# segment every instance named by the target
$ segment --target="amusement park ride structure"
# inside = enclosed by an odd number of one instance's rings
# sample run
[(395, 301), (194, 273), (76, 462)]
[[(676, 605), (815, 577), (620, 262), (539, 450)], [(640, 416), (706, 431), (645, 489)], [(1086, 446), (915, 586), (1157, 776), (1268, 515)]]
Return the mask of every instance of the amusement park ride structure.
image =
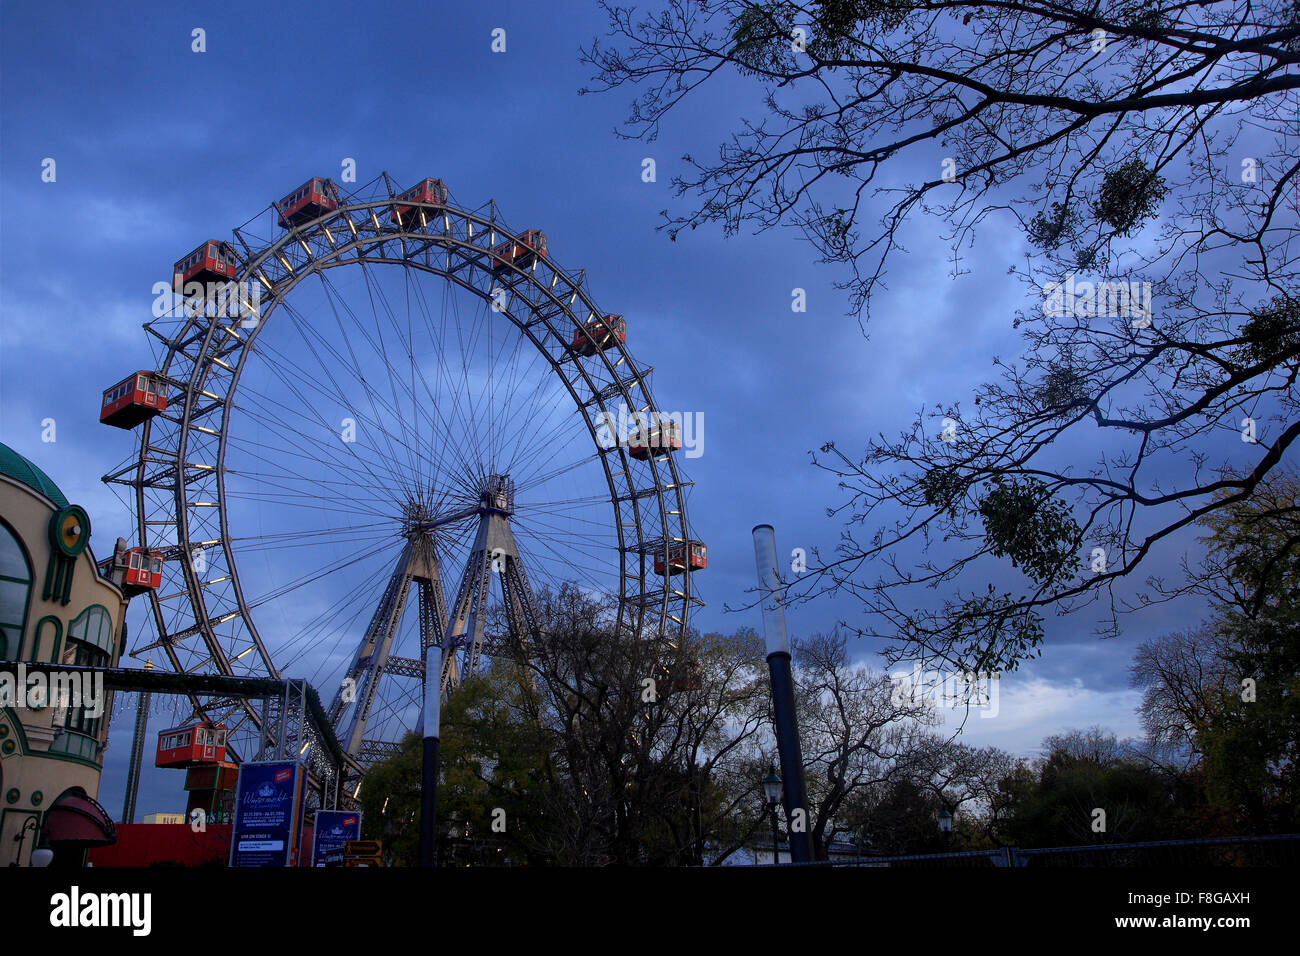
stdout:
[[(295, 414), (306, 420), (330, 384), (337, 390), (337, 405), (360, 418), (383, 384), (396, 396), (383, 412), (391, 419), (408, 378), (417, 434), (422, 406), (434, 431), (442, 407), (467, 408), (487, 421), (470, 388), (470, 369), (461, 358), (466, 393), (451, 404), (416, 400), (424, 372), (411, 334), (382, 337), (394, 313), (373, 275), (380, 268), (401, 268), (407, 289), (433, 276), (457, 294), (467, 291), (492, 311), (452, 338), (426, 314), (438, 363), (490, 322), (508, 321), (558, 395), (567, 396), (568, 420), (587, 446), (572, 466), (601, 490), (578, 505), (563, 495), (562, 476), (530, 479), (501, 453), (501, 435), (475, 435), (478, 417), (457, 437), (445, 422), (447, 453), (424, 473), (421, 461), (429, 443), (390, 447), (396, 460), (405, 448), (415, 468), (400, 487), (355, 448), (328, 445), (307, 427), (264, 412), (258, 423), (276, 432), (271, 473), (319, 496), (326, 487), (348, 508), (347, 489), (367, 489), (353, 513), (375, 506), (397, 557), (384, 589), (354, 596), (375, 606), (326, 713), (345, 756), (353, 796), (368, 765), (393, 753), (418, 719), (400, 694), (384, 697), (389, 682), (424, 678), (426, 650), (441, 648), (440, 693), (450, 693), (490, 655), (495, 641), (526, 649), (545, 625), (529, 573), (543, 563), (548, 585), (585, 576), (584, 588), (608, 596), (612, 627), (623, 635), (675, 645), (699, 599), (691, 577), (707, 565), (705, 546), (689, 536), (686, 481), (676, 460), (681, 435), (672, 422), (657, 422), (648, 379), (628, 352), (626, 319), (596, 307), (582, 272), (568, 273), (553, 262), (542, 230), (509, 231), (492, 203), (469, 211), (453, 205), (444, 182), (430, 177), (402, 191), (385, 175), (349, 194), (328, 178), (314, 177), (222, 240), (208, 240), (172, 268), (177, 308), (144, 326), (159, 346), (157, 370), (141, 370), (104, 392), (102, 423), (139, 430), (138, 454), (103, 480), (130, 489), (141, 555), (158, 560), (150, 577), (132, 581), (149, 599), (153, 637), (132, 651), (178, 673), (283, 679), (271, 642), (259, 631), (260, 608), (284, 601), (292, 586), (253, 598), (239, 572), (240, 546), (256, 536), (237, 526), (228, 454), (239, 445), (237, 427), (270, 401), (262, 391), (235, 398), (251, 357), (258, 355), (302, 402)], [(360, 320), (340, 338), (326, 340), (322, 322), (299, 329), (322, 371), (285, 370), (282, 345), (259, 346), (258, 337), (278, 322), (300, 324), (290, 296), (303, 282), (319, 282), (333, 308), (336, 270), (360, 270), (374, 327)], [(246, 698), (192, 692), (193, 719), (222, 730), (232, 760), (256, 759), (275, 744), (263, 714)], [(556, 527), (598, 498), (604, 526), (587, 536), (560, 531), (525, 547), (517, 533), (535, 512)], [(598, 441), (597, 430), (620, 402), (653, 420), (613, 443)], [(412, 591), (417, 600), (418, 655), (399, 656), (399, 632)], [(368, 340), (389, 381), (383, 382), (356, 356), (350, 335)], [(491, 375), (513, 386), (524, 360), (515, 351)], [(381, 737), (370, 733), (381, 696), (397, 718)], [(459, 548), (457, 586), (447, 602), (443, 570)], [(349, 356), (336, 367), (351, 375), (356, 395), (337, 385), (329, 356)], [(492, 606), (503, 609), (505, 635), (488, 634)], [(592, 510), (564, 527), (596, 524)], [(272, 493), (267, 507), (300, 503)], [(221, 284), (236, 284), (242, 292), (222, 299)], [(408, 291), (408, 316), (424, 298)], [(351, 525), (321, 534), (356, 534)], [(350, 303), (335, 312), (356, 319)]]

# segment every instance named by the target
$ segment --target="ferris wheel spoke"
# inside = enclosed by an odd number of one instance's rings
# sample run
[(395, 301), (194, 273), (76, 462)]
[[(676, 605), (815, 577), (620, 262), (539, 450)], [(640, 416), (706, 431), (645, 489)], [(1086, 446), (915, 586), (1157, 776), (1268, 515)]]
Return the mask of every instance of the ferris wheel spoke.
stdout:
[[(455, 433), (453, 425), (444, 412), (444, 403), (438, 401), (436, 396), (442, 394), (442, 387), (448, 375), (443, 344), (444, 327), (433, 322), (423, 294), (419, 287), (409, 282), (410, 276), (405, 276), (408, 290), (407, 303), (414, 301), (430, 338), (430, 349), (435, 362), (436, 384), (431, 387), (424, 369), (418, 362), (414, 362), (414, 346), (411, 350), (416, 374), (424, 391), (426, 415), (430, 428), (428, 446), (435, 455), (449, 453), (456, 459), (454, 470), (460, 474), (469, 470), (469, 458), (460, 452), (459, 443), (453, 440)], [(438, 458), (438, 468), (446, 468), (442, 458)], [(413, 394), (412, 401), (419, 405), (419, 401)]]
[[(350, 445), (355, 443), (344, 441), (335, 443), (340, 434), (324, 418), (318, 405), (313, 405), (314, 415), (310, 416), (297, 408), (273, 398), (253, 392), (254, 396), (260, 400), (255, 406), (240, 405), (240, 410), (256, 419), (260, 425), (277, 431), (282, 435), (293, 434), (316, 447), (326, 449), (340, 467), (349, 467), (348, 460), (339, 458), (340, 445)], [(305, 432), (276, 417), (271, 413), (277, 410), (288, 414), (319, 430), (314, 433)], [(362, 417), (361, 425), (371, 425), (370, 420), (345, 406), (339, 406), (339, 410)], [(357, 459), (359, 449), (352, 448), (349, 452)], [(330, 442), (324, 442), (322, 432), (330, 436)], [(363, 464), (364, 459), (352, 463)]]
[[(427, 327), (433, 330), (433, 355), (437, 372), (436, 385), (438, 394), (451, 394), (455, 375), (446, 358), (454, 351), (447, 343), (453, 326), (459, 331), (458, 300), (448, 299), (451, 290), (443, 289), (442, 310), (444, 321), (434, 322), (427, 299), (420, 288), (416, 286), (412, 297), (419, 309)], [(468, 428), (461, 402), (448, 403), (449, 416), (442, 416), (442, 403), (432, 402), (441, 420), (444, 432), (433, 440), (450, 451), (457, 458), (459, 475), (472, 475), (475, 471), (475, 460), (482, 461), (481, 456), (472, 445), (477, 439), (473, 428)], [(449, 314), (454, 321), (444, 320)], [(461, 451), (462, 442), (467, 446)]]
[[(410, 299), (410, 287), (412, 276), (404, 270), (405, 293), (407, 334), (404, 342), (408, 360), (409, 378), (409, 386), (408, 393), (411, 405), (412, 429), (418, 443), (423, 432), (420, 424), (421, 404), (417, 398), (416, 385), (417, 364), (414, 345), (415, 338)], [(421, 489), (425, 488), (426, 479), (422, 471), (417, 477), (417, 486)], [(434, 476), (430, 474), (427, 480), (431, 482)], [(425, 418), (430, 417), (426, 409)], [(432, 432), (432, 422), (430, 428)]]
[[(332, 436), (339, 434), (331, 423), (325, 420), (317, 403), (309, 401), (302, 393), (297, 381), (288, 374), (291, 369), (300, 381), (305, 380), (315, 385), (321, 394), (328, 394), (331, 389), (337, 398), (341, 409), (350, 410), (351, 405), (343, 391), (324, 366), (319, 353), (303, 332), (301, 323), (294, 319), (293, 310), (286, 307), (294, 326), (302, 336), (309, 350), (317, 359), (330, 383), (328, 390), (323, 386), (320, 380), (310, 375), (285, 353), (276, 354), (277, 361), (269, 364), (273, 373), (284, 386), (297, 398), (301, 407), (313, 411), (311, 416), (295, 411), (300, 416), (321, 426), (324, 431)], [(352, 455), (352, 460), (378, 483), (383, 484), (367, 460), (359, 454), (354, 442), (342, 441), (343, 448)], [(380, 456), (380, 463), (395, 483), (401, 482), (391, 468), (387, 467), (387, 460)], [(382, 432), (382, 426), (377, 422), (371, 422), (362, 415), (363, 422), (377, 432)], [(336, 453), (332, 440), (329, 445), (317, 440), (317, 447), (329, 448), (332, 456)], [(282, 407), (287, 407), (285, 403), (269, 400)]]
[(483, 463), (488, 461), (481, 446), (481, 437), (477, 428), (472, 425), (477, 419), (473, 393), (469, 381), (469, 367), (465, 357), (465, 344), (463, 330), (458, 316), (456, 316), (455, 328), (457, 339), (455, 350), (461, 355), (461, 363), (458, 377), (454, 370), (448, 370), (448, 378), (456, 380), (457, 396), (462, 400), (452, 405), (452, 410), (458, 419), (456, 423), (456, 432), (464, 436), (462, 440), (469, 445), (470, 471), (474, 470), (474, 462)]
[[(537, 380), (520, 414), (512, 416), (515, 420), (502, 431), (501, 447), (510, 451), (502, 455), (512, 468), (523, 465), (531, 458), (553, 450), (548, 447), (552, 439), (566, 430), (571, 431), (571, 438), (587, 433), (582, 419), (571, 411), (556, 414), (552, 411), (549, 422), (540, 405), (546, 384), (546, 377), (538, 374)], [(552, 409), (559, 407), (556, 400), (560, 396), (551, 394), (549, 403)], [(547, 429), (542, 435), (538, 434), (543, 428)]]
[[(414, 328), (411, 319), (413, 303), (427, 329), (432, 329), (433, 323), (426, 302), (418, 293), (418, 287), (412, 282), (409, 274), (404, 275), (403, 294), (407, 327), (405, 335), (397, 313), (380, 283), (371, 280), (368, 269), (364, 269), (363, 274), (372, 303), (376, 300), (382, 304), (384, 313), (407, 357), (411, 378), (409, 389), (402, 383), (416, 412), (412, 432), (418, 442), (421, 431), (419, 425), (418, 410), (421, 404), (416, 392), (415, 383), (417, 376), (427, 398), (426, 417), (429, 421), (431, 432), (430, 448), (458, 451), (459, 443), (452, 428), (447, 427), (442, 437), (436, 434), (437, 423), (428, 412), (428, 407), (440, 412), (442, 403), (437, 401), (415, 357)], [(382, 340), (383, 331), (378, 322), (378, 311), (376, 308), (376, 334)], [(465, 468), (470, 460), (460, 455), (460, 467)], [(435, 353), (441, 358), (442, 350), (438, 348)]]
[[(225, 498), (233, 502), (246, 502), (250, 504), (282, 505), (320, 514), (335, 514), (347, 517), (358, 517), (391, 518), (390, 514), (373, 506), (351, 501), (346, 503), (322, 504), (320, 497), (306, 492), (277, 492), (263, 487), (255, 492), (233, 491), (227, 490)], [(350, 525), (341, 525), (340, 530), (345, 531), (350, 530)], [(396, 523), (389, 521), (389, 526), (394, 527)]]
[[(286, 538), (286, 540), (269, 542), (261, 544), (255, 542), (246, 544), (245, 539), (241, 539), (241, 552), (248, 554), (262, 554), (279, 551), (291, 551), (298, 555), (304, 546), (302, 542)], [(349, 546), (359, 549), (374, 545), (376, 537), (372, 534), (363, 536), (333, 536), (331, 545), (340, 547)]]
[[(362, 263), (361, 273), (369, 297), (377, 342), (366, 339), (378, 355), (387, 359), (388, 349), (384, 342), (383, 331), (379, 321), (379, 310), (375, 307), (376, 289), (372, 283), (369, 267)], [(407, 452), (414, 486), (418, 490), (421, 486), (420, 477), (421, 469), (419, 464), (420, 458), (413, 450), (412, 442), (418, 445), (418, 430), (412, 435), (407, 435), (406, 417), (398, 412), (397, 421), (406, 437), (401, 443)], [(392, 373), (390, 361), (390, 373), (387, 377), (395, 409), (401, 409), (402, 402), (397, 393), (397, 387), (399, 383), (405, 386), (400, 377)], [(381, 294), (380, 299), (384, 302), (385, 311), (391, 314), (386, 301)]]
[(272, 600), (278, 599), (305, 585), (313, 583), (339, 571), (352, 566), (359, 562), (390, 550), (391, 546), (387, 540), (367, 552), (352, 553), (341, 558), (332, 558), (323, 565), (276, 589), (248, 602), (249, 609), (253, 609)]
[[(293, 635), (284, 644), (289, 668), (305, 659), (308, 654), (315, 652), (319, 660), (309, 679), (317, 685), (324, 674), (336, 675), (347, 668), (347, 660), (334, 660), (340, 651), (345, 651), (348, 643), (355, 640), (354, 632), (364, 625), (363, 620), (373, 612), (366, 599), (382, 587), (387, 571), (381, 564), (369, 575), (361, 578), (359, 584)], [(326, 636), (325, 627), (333, 623), (333, 638)], [(348, 608), (353, 609), (350, 616), (340, 616)]]
[[(370, 339), (367, 330), (366, 338), (377, 351), (385, 351), (382, 328), (379, 324), (379, 310), (373, 307), (376, 300), (383, 304), (383, 310), (398, 340), (407, 354), (413, 377), (417, 369), (414, 357), (414, 343), (408, 338), (404, 337), (396, 314), (378, 282), (372, 280), (369, 267), (363, 263), (362, 273), (375, 317), (376, 339)], [(431, 466), (431, 472), (441, 467), (436, 455), (448, 449), (455, 451), (458, 443), (453, 441), (449, 432), (445, 440), (432, 439), (427, 447), (420, 450), (435, 456)], [(394, 390), (394, 401), (400, 405), (400, 400), (396, 395), (396, 386), (400, 383), (414, 407), (420, 404), (413, 385), (409, 388), (396, 376), (389, 376), (390, 385)], [(421, 374), (421, 380), (425, 388), (429, 406), (437, 410), (441, 404), (429, 390)], [(417, 423), (410, 431), (410, 440), (418, 445), (420, 441), (420, 431)]]
[(576, 531), (570, 527), (564, 527), (535, 518), (519, 522), (519, 526), (527, 533), (537, 537), (564, 543), (576, 550), (585, 550), (592, 558), (602, 561), (608, 561), (610, 539), (608, 535)]
[[(340, 385), (333, 371), (329, 368), (321, 354), (321, 350), (333, 348), (315, 327), (293, 309), (285, 306), (295, 328), (320, 367), (339, 399), (340, 407), (349, 411), (351, 415), (363, 419), (372, 431), (382, 437), (389, 450), (389, 455), (378, 455), (378, 464), (390, 473), (394, 480), (400, 483), (409, 484), (400, 474), (398, 468), (399, 459), (392, 447), (393, 436), (385, 426), (378, 408), (382, 400), (377, 401), (373, 390), (366, 381), (364, 373), (355, 366), (355, 354), (351, 350), (351, 343), (333, 302), (327, 295), (333, 313), (354, 360), (352, 366), (342, 363), (340, 370), (350, 376), (362, 390), (371, 409), (370, 418), (358, 411), (355, 396), (349, 396)], [(401, 419), (397, 409), (387, 408), (388, 418), (392, 420)], [(290, 382), (285, 383), (296, 392), (306, 408), (311, 406)], [(368, 463), (358, 456), (364, 468), (370, 470)], [(349, 446), (356, 443), (344, 442)], [(351, 449), (355, 456), (357, 450)], [(326, 425), (332, 432), (332, 426)]]
[[(606, 529), (606, 523), (595, 519), (582, 517), (570, 512), (555, 512), (544, 509), (530, 509), (520, 523), (526, 526), (535, 526), (554, 530), (561, 533), (580, 533), (568, 530), (575, 525), (588, 525), (595, 529)], [(607, 545), (613, 536), (606, 534), (601, 534), (598, 538), (602, 544)], [(568, 523), (569, 528), (549, 522), (543, 519), (562, 520)], [(597, 534), (593, 531), (587, 534)]]
[(526, 512), (539, 511), (559, 511), (567, 509), (587, 507), (597, 507), (608, 503), (608, 494), (602, 494), (570, 499), (548, 499), (537, 501), (530, 501), (521, 505), (518, 510)]
[[(532, 488), (538, 483), (535, 478), (538, 471), (560, 459), (577, 443), (580, 435), (586, 435), (585, 425), (580, 434), (574, 423), (562, 421), (546, 433), (536, 437), (528, 451), (519, 453), (511, 466), (519, 476), (521, 487)], [(581, 456), (570, 464), (575, 468), (595, 461), (595, 453), (585, 448)], [(554, 440), (566, 428), (569, 432), (569, 437), (561, 442)]]
[[(244, 492), (245, 497), (256, 498), (258, 494), (266, 494), (262, 489), (274, 489), (283, 495), (299, 496), (321, 502), (328, 502), (346, 500), (349, 506), (376, 516), (392, 516), (390, 508), (380, 507), (380, 503), (392, 500), (389, 493), (395, 497), (398, 493), (395, 489), (377, 488), (371, 484), (361, 484), (289, 474), (281, 474), (245, 467), (230, 469), (228, 473), (256, 483), (259, 492)], [(228, 490), (227, 495), (235, 494)]]
[[(504, 457), (513, 464), (521, 461), (522, 443), (530, 433), (536, 431), (534, 423), (543, 420), (543, 402), (547, 402), (551, 407), (562, 407), (559, 403), (568, 398), (566, 390), (557, 388), (553, 374), (535, 376), (536, 380), (524, 403), (520, 414), (515, 416), (519, 424), (512, 432), (503, 432), (502, 446), (511, 449)], [(524, 341), (523, 336), (515, 336), (515, 346), (512, 356), (511, 368), (508, 373), (512, 383), (511, 394), (515, 391), (513, 385)], [(554, 428), (571, 427), (577, 432), (582, 418), (570, 412), (559, 417), (559, 421)]]
[[(249, 479), (256, 479), (259, 487), (269, 484), (287, 491), (298, 486), (294, 482), (310, 483), (317, 486), (319, 491), (337, 495), (337, 486), (354, 489), (358, 492), (369, 492), (366, 498), (361, 500), (354, 494), (351, 500), (356, 501), (363, 507), (373, 507), (373, 499), (388, 500), (387, 495), (396, 493), (396, 486), (377, 485), (372, 483), (309, 476), (282, 470), (279, 464), (269, 459), (259, 451), (252, 450), (261, 443), (230, 442), (232, 446), (252, 460), (249, 465), (256, 463), (256, 467), (245, 467), (241, 460), (238, 467), (229, 467), (226, 472)], [(300, 450), (294, 449), (292, 443), (286, 441), (279, 449), (302, 461), (303, 465), (321, 461)]]
[(557, 467), (543, 474), (534, 474), (526, 477), (521, 487), (527, 492), (546, 484), (600, 458), (595, 452), (584, 457)]
[(343, 524), (326, 528), (294, 529), (250, 535), (243, 535), (229, 538), (232, 546), (238, 543), (241, 547), (251, 549), (275, 547), (282, 544), (296, 546), (364, 537), (377, 539), (381, 537), (393, 537), (395, 529), (392, 521), (382, 521), (363, 524)]
[(347, 504), (342, 513), (354, 510), (376, 517), (392, 517), (391, 509), (380, 507), (378, 503), (392, 499), (372, 497), (363, 498), (356, 492), (365, 492), (373, 496), (376, 491), (383, 491), (372, 486), (292, 475), (279, 476), (248, 469), (242, 469), (228, 473), (257, 482), (259, 490), (254, 492), (227, 490), (227, 498), (241, 498), (251, 501), (270, 496), (269, 492), (261, 489), (271, 488), (280, 496), (296, 497), (317, 502), (346, 500)]
[[(481, 303), (477, 305), (473, 321), (466, 322), (461, 319), (458, 299), (453, 305), (454, 327), (457, 339), (457, 348), (452, 352), (460, 357), (460, 384), (467, 416), (465, 433), (474, 446), (474, 453), (478, 461), (492, 467), (491, 459), (482, 446), (483, 434), (481, 429), (473, 425), (480, 420), (479, 407), (483, 405), (482, 396), (486, 383), (478, 390), (480, 401), (475, 402), (475, 390), (470, 383), (470, 360), (482, 331), (488, 324), (478, 319), (483, 307)], [(448, 287), (446, 294), (452, 292)]]
[[(554, 377), (549, 368), (543, 370), (535, 352), (528, 352), (534, 358), (533, 367), (537, 369), (532, 387), (521, 397), (520, 390), (527, 384), (521, 374), (520, 366), (527, 340), (523, 335), (513, 334), (500, 336), (500, 345), (491, 359), (492, 368), (501, 370), (500, 374), (488, 376), (485, 383), (487, 393), (484, 398), (491, 417), (489, 436), (491, 460), (498, 463), (505, 471), (513, 468), (514, 457), (511, 451), (509, 420), (503, 421), (502, 409), (509, 409), (509, 418), (524, 423), (535, 420), (540, 414), (539, 397), (547, 387), (554, 385)], [(500, 322), (494, 321), (487, 326), (493, 331)], [(522, 423), (516, 431), (523, 431)], [(509, 357), (505, 354), (508, 347)]]
[[(323, 273), (319, 273), (321, 284), (326, 293), (325, 299), (329, 305), (342, 339), (344, 350), (351, 361), (351, 366), (345, 368), (361, 388), (368, 403), (380, 435), (388, 446), (389, 457), (384, 463), (395, 470), (398, 465), (398, 456), (393, 445), (394, 437), (380, 422), (379, 406), (384, 402), (371, 385), (362, 369), (353, 344), (354, 337), (345, 327), (338, 306), (338, 297), (331, 280)], [(363, 340), (368, 340), (368, 333), (346, 305), (344, 309), (352, 319), (358, 334)], [(389, 420), (401, 422), (402, 417), (397, 407), (389, 407)]]
[[(524, 337), (515, 335), (506, 375), (492, 375), (487, 377), (477, 396), (470, 394), (466, 406), (472, 409), (487, 408), (489, 420), (487, 432), (490, 441), (500, 432), (492, 420), (497, 407), (503, 405), (507, 399), (514, 399), (518, 391), (517, 365)], [(532, 390), (531, 402), (523, 416), (513, 415), (526, 421), (517, 429), (521, 435), (527, 430), (527, 420), (532, 414), (532, 409), (539, 400), (548, 375), (534, 375), (537, 381)], [(502, 453), (503, 440), (495, 438), (495, 444), (490, 444), (486, 460), (496, 462), (500, 470), (511, 470), (510, 467), (501, 468), (503, 462), (509, 462), (511, 457)], [(458, 318), (456, 324), (459, 350), (463, 354), (471, 348), (477, 337), (472, 335), (467, 338), (462, 328), (463, 323)], [(483, 431), (482, 423), (469, 420), (475, 416), (473, 411), (462, 423), (461, 432), (473, 436)], [(503, 336), (502, 343), (493, 354), (492, 368), (499, 367), (510, 341)], [(492, 323), (490, 315), (477, 316), (476, 327)], [(467, 363), (462, 362), (462, 381), (468, 389)], [(428, 318), (428, 311), (421, 299), (415, 296), (422, 315)], [(445, 364), (441, 364), (440, 374), (446, 375)], [(443, 349), (436, 352), (441, 359)], [(457, 443), (451, 442), (450, 447), (455, 448)], [(504, 380), (504, 386), (498, 386)]]
[[(559, 574), (548, 572), (549, 567), (565, 568), (566, 573), (575, 574), (579, 580), (590, 585), (593, 591), (605, 594), (609, 593), (609, 582), (602, 582), (596, 578), (583, 565), (572, 563), (572, 556), (561, 553), (553, 544), (537, 534), (524, 534), (516, 538), (524, 566), (528, 568), (530, 576), (547, 584), (561, 585), (565, 581)], [(552, 561), (539, 560), (544, 552), (550, 555)], [(525, 546), (525, 542), (533, 542), (537, 547)]]
[[(306, 496), (296, 495), (290, 496), (280, 495), (263, 491), (255, 494), (234, 492), (228, 490), (225, 497), (231, 500), (246, 500), (250, 502), (266, 504), (274, 504), (278, 507), (283, 507), (300, 509), (304, 512), (313, 512), (317, 514), (324, 512), (345, 515), (355, 515), (358, 509), (354, 505), (333, 507), (323, 505), (316, 499)], [(380, 512), (367, 512), (379, 516)]]
[[(456, 431), (441, 415), (443, 405), (430, 388), (426, 377), (416, 361), (413, 337), (409, 337), (402, 342), (409, 359), (413, 379), (418, 377), (426, 397), (426, 416), (430, 424), (430, 438), (427, 449), (433, 454), (449, 451), (458, 459), (458, 465), (461, 470), (468, 470), (470, 458), (459, 453), (459, 442), (455, 440)], [(426, 327), (431, 329), (433, 324), (423, 300), (416, 295), (415, 301)], [(387, 312), (400, 341), (401, 331), (395, 315), (384, 297)], [(412, 384), (409, 396), (414, 407), (418, 407), (421, 403)], [(409, 315), (412, 298), (410, 281), (407, 275), (407, 310)], [(446, 467), (442, 460), (436, 458), (432, 468), (442, 469)], [(440, 419), (443, 425), (443, 433), (439, 435), (436, 428)], [(443, 351), (437, 347), (433, 352), (441, 360)], [(419, 431), (418, 418), (415, 433), (418, 442)]]
[(263, 481), (286, 482), (292, 483), (299, 482), (316, 486), (320, 491), (337, 495), (340, 489), (349, 489), (355, 492), (368, 492), (379, 495), (385, 500), (391, 500), (399, 494), (399, 489), (394, 486), (377, 485), (372, 482), (362, 482), (337, 478), (317, 478), (286, 470), (270, 470), (277, 468), (277, 463), (254, 449), (285, 452), (304, 462), (318, 462), (319, 458), (313, 456), (306, 450), (289, 441), (277, 446), (269, 446), (264, 443), (232, 438), (229, 444), (240, 449), (267, 466), (267, 470), (255, 472), (242, 468), (239, 473), (257, 477)]
[[(285, 661), (284, 668), (293, 667), (309, 653), (316, 653), (321, 659), (312, 677), (313, 682), (317, 680), (325, 666), (337, 671), (338, 663), (331, 659), (350, 636), (358, 622), (373, 611), (366, 599), (380, 583), (385, 573), (382, 564), (378, 564), (370, 575), (361, 577), (357, 585), (315, 617), (300, 627), (282, 643), (281, 648)], [(335, 636), (326, 653), (321, 654), (328, 642), (326, 627), (330, 624), (334, 625)], [(341, 617), (340, 612), (352, 607), (351, 617)]]
[(387, 528), (391, 534), (392, 522), (384, 521), (361, 525), (346, 525), (271, 533), (233, 537), (229, 539), (232, 544), (238, 543), (245, 547), (256, 547), (259, 542), (269, 546), (278, 542), (299, 543), (304, 540), (311, 541), (315, 539), (365, 533), (373, 535), (377, 533), (374, 529)]

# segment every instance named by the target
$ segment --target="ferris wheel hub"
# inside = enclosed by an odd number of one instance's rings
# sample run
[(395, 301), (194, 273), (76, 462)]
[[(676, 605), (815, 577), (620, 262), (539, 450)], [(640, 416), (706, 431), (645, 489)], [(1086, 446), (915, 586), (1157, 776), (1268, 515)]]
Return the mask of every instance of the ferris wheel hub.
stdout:
[(513, 480), (507, 475), (493, 474), (488, 477), (480, 491), (479, 499), (483, 510), (499, 512), (508, 515), (513, 514), (514, 510), (515, 486)]

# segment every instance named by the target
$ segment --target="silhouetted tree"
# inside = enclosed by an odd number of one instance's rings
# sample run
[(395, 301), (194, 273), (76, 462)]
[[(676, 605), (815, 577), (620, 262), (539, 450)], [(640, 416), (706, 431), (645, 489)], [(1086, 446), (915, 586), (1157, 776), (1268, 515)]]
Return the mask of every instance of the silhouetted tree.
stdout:
[[(747, 76), (764, 94), (761, 118), (743, 120), (713, 161), (688, 158), (674, 185), (690, 204), (664, 216), (669, 236), (715, 222), (727, 233), (789, 224), (801, 232), (821, 260), (843, 267), (852, 310), (865, 320), (911, 220), (930, 216), (952, 247), (952, 273), (981, 228), (1024, 235), (1025, 261), (1009, 271), (1027, 287), (1027, 306), (1012, 322), (1024, 335), (1024, 352), (962, 406), (957, 397), (917, 415), (896, 437), (878, 436), (860, 454), (826, 442), (813, 460), (839, 479), (847, 524), (841, 545), (794, 585), (799, 596), (846, 590), (866, 605), (862, 633), (884, 639), (892, 661), (927, 654), (965, 670), (1009, 670), (1038, 651), (1045, 612), (1069, 612), (1100, 599), (1109, 632), (1132, 597), (1114, 589), (1168, 540), (1183, 541), (1192, 524), (1246, 499), (1300, 436), (1295, 387), (1300, 368), (1300, 287), (1296, 272), (1300, 118), (1292, 103), (1300, 82), (1300, 8), (1289, 0), (1192, 2), (996, 0), (671, 0), (644, 14), (606, 3), (611, 39), (585, 49), (597, 90), (637, 89), (624, 135), (653, 139), (674, 107), (717, 76)], [(1012, 584), (991, 582), (1001, 561), (1023, 572)]]

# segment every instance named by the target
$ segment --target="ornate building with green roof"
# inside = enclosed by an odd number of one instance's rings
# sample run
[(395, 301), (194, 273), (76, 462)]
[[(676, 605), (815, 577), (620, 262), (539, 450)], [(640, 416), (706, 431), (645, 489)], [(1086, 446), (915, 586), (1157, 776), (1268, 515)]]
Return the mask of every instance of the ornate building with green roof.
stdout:
[(123, 651), (125, 598), (121, 589), (100, 573), (89, 547), (90, 519), (83, 508), (70, 503), (54, 481), (32, 462), (0, 442), (0, 866), (27, 865), (33, 848), (41, 841), (58, 841), (58, 827), (54, 825), (60, 806), (76, 806), (81, 816), (97, 794), (111, 708), (111, 693), (101, 690), (97, 698), (87, 695), (79, 704), (60, 698), (49, 679), (18, 686), (18, 675), (29, 666), (116, 666)]

